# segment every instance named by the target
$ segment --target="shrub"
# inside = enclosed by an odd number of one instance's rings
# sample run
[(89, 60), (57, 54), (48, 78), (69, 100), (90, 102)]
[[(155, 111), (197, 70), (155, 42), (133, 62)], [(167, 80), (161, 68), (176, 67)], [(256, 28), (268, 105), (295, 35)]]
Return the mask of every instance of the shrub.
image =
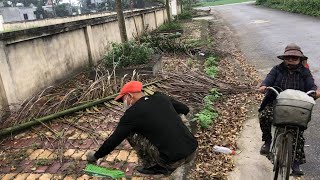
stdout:
[(175, 30), (182, 29), (182, 28), (181, 24), (175, 21), (168, 23), (166, 23), (162, 25), (157, 29), (160, 31), (166, 31)]
[(180, 37), (181, 37), (181, 34), (177, 33), (175, 34), (167, 35), (155, 34), (151, 35), (147, 34), (147, 35), (141, 37), (141, 42), (145, 42), (151, 45), (155, 50), (165, 52), (185, 52), (186, 48), (187, 48), (185, 44), (182, 41)]
[(320, 11), (319, 6), (320, 8), (320, 0), (310, 0), (306, 1), (304, 0), (289, 0), (285, 1), (281, 0), (258, 0), (257, 3), (258, 4), (262, 4), (269, 7), (283, 10), (295, 13), (299, 13), (314, 16), (320, 16)]
[(129, 42), (121, 43), (113, 43), (112, 46), (112, 50), (104, 57), (103, 62), (107, 67), (113, 66), (113, 60), (117, 67), (128, 67), (126, 66), (145, 64), (149, 62), (150, 62), (151, 58), (154, 53), (153, 49), (152, 49), (148, 43), (144, 43), (140, 44), (136, 42), (132, 41), (127, 41)]

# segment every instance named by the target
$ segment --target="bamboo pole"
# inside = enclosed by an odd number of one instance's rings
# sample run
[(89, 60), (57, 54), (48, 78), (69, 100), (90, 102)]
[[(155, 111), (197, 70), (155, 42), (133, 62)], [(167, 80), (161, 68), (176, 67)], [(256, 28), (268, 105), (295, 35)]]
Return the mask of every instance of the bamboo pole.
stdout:
[[(11, 127), (0, 130), (0, 138), (4, 137), (4, 136), (18, 132), (33, 126), (41, 124), (45, 122), (47, 122), (56, 118), (58, 118), (75, 112), (80, 111), (85, 109), (102, 103), (111, 100), (113, 100), (119, 93), (106, 97), (101, 99), (100, 99), (84, 104), (68, 109), (55, 113), (50, 115), (35, 119), (31, 121), (21, 124)], [(159, 80), (158, 80), (145, 84), (144, 87), (146, 87), (164, 80), (166, 79), (161, 79)]]

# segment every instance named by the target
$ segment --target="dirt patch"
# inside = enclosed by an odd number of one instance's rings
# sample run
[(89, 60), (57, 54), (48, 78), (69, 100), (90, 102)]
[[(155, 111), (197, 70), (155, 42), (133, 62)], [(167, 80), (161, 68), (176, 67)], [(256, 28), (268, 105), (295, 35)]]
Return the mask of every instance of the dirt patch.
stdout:
[[(258, 143), (248, 148), (250, 152), (254, 151), (256, 146), (260, 146), (259, 142), (261, 136), (256, 122), (252, 124), (252, 121), (246, 121), (253, 111), (249, 108), (257, 105), (262, 96), (252, 91), (230, 95), (223, 95), (221, 99), (215, 105), (215, 106), (219, 113), (219, 117), (209, 129), (199, 129), (197, 135), (200, 144), (199, 149), (199, 155), (195, 166), (188, 178), (197, 179), (227, 179), (228, 173), (234, 169), (235, 164), (237, 165), (242, 167), (245, 164), (239, 164), (237, 158), (235, 163), (233, 157), (229, 155), (219, 154), (213, 152), (211, 148), (215, 145), (219, 145), (238, 150), (242, 153), (236, 157), (244, 155), (243, 148), (244, 142), (239, 141), (237, 142), (244, 124), (244, 128), (250, 127), (255, 131), (250, 131), (246, 135), (250, 137), (252, 136), (259, 139)], [(237, 39), (233, 37), (231, 29), (223, 23), (223, 20), (214, 14), (213, 19), (208, 21), (209, 25), (209, 36), (214, 39), (210, 49), (220, 59), (219, 66), (219, 72), (218, 79), (222, 82), (226, 82), (242, 86), (249, 87), (253, 90), (260, 80), (259, 76), (254, 67), (247, 63), (242, 53), (237, 47)], [(251, 158), (250, 154), (246, 157), (251, 161), (256, 161)], [(258, 155), (260, 156), (255, 158), (264, 158), (268, 161), (265, 157)], [(237, 174), (233, 177), (240, 177), (240, 174)], [(243, 175), (241, 179), (247, 179)], [(259, 159), (257, 162), (261, 162)], [(247, 167), (252, 168), (252, 166)]]
[[(237, 146), (239, 154), (235, 155), (233, 159), (235, 162), (235, 167), (233, 171), (228, 175), (228, 179), (234, 180), (251, 179), (256, 179), (267, 180), (272, 179), (272, 165), (268, 159), (264, 156), (260, 155), (259, 151), (262, 144), (261, 137), (261, 132), (257, 115), (258, 114), (257, 110), (259, 102), (260, 103), (263, 96), (256, 93), (255, 103), (247, 107), (247, 118), (243, 123), (243, 127), (238, 140), (237, 138)], [(241, 81), (246, 81), (248, 80), (244, 73), (245, 72), (255, 72), (252, 77), (251, 77), (253, 81), (252, 86), (256, 86), (261, 80), (259, 76), (251, 65), (246, 65), (245, 60), (241, 52), (238, 48), (238, 39), (233, 36), (234, 33), (232, 31), (224, 21), (218, 13), (214, 12), (213, 13), (216, 19), (216, 25), (213, 31), (216, 34), (215, 38), (222, 42), (218, 47), (216, 45), (216, 49), (220, 54), (221, 56), (225, 57), (229, 60), (234, 60), (234, 66), (229, 68), (227, 72), (228, 74), (230, 70), (235, 70), (236, 74), (240, 74), (239, 79)], [(240, 66), (242, 68), (236, 68)]]

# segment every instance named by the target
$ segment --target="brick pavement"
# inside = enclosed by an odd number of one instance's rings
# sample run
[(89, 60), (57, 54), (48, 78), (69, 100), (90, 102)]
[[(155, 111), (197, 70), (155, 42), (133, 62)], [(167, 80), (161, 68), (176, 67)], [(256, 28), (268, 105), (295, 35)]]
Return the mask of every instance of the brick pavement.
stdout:
[[(83, 170), (86, 165), (86, 153), (91, 150), (96, 150), (113, 131), (122, 113), (121, 108), (110, 108), (109, 105), (104, 107), (99, 107), (99, 111), (91, 109), (84, 113), (79, 113), (64, 118), (64, 123), (61, 118), (47, 124), (48, 127), (42, 126), (38, 126), (24, 132), (0, 141), (0, 179), (8, 180), (11, 179), (19, 180), (32, 179), (46, 180), (51, 179), (100, 179), (96, 177), (91, 177), (84, 174)], [(124, 171), (127, 179), (139, 180), (146, 179), (168, 179), (168, 177), (160, 176), (147, 176), (137, 173), (133, 168), (138, 165), (138, 158), (136, 152), (131, 147), (127, 141), (123, 141), (111, 154), (98, 161), (98, 165), (110, 168), (115, 168)], [(67, 121), (74, 121), (78, 127), (68, 124)], [(94, 129), (93, 132), (83, 130), (85, 129)]]

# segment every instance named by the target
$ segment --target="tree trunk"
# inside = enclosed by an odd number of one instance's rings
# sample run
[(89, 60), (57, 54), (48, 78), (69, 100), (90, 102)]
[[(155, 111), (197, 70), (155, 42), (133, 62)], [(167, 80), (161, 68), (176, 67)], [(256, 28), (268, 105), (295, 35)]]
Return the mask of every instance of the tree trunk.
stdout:
[(169, 24), (171, 22), (170, 9), (170, 3), (169, 5), (170, 1), (171, 0), (166, 0), (166, 8), (168, 20)]
[(121, 0), (115, 0), (115, 6), (117, 14), (119, 30), (120, 30), (121, 40), (123, 42), (129, 41), (128, 40), (126, 30), (125, 22), (124, 17), (122, 6), (122, 4)]

